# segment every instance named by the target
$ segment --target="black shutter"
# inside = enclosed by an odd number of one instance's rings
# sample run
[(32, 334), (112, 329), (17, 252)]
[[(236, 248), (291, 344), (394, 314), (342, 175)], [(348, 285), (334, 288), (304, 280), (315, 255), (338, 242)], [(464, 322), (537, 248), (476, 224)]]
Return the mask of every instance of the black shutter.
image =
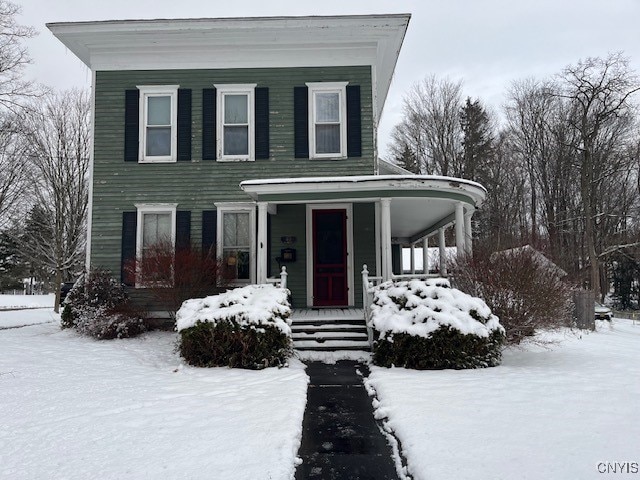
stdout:
[(176, 252), (190, 249), (191, 243), (191, 211), (176, 211), (176, 239), (175, 248)]
[(346, 87), (347, 121), (347, 157), (362, 157), (361, 138), (361, 111), (360, 90), (360, 86), (356, 85), (349, 85)]
[(308, 89), (305, 85), (304, 87), (294, 87), (294, 148), (295, 158), (309, 158), (308, 115)]
[(203, 89), (202, 96), (202, 160), (216, 160), (216, 88), (209, 88), (207, 89)]
[(255, 89), (255, 159), (269, 159), (269, 90), (265, 87), (260, 87)]
[(202, 246), (203, 254), (213, 253), (215, 255), (217, 236), (217, 210), (207, 210), (202, 212)]
[(131, 286), (135, 285), (135, 267), (136, 245), (137, 221), (137, 212), (123, 212), (122, 221), (121, 267), (121, 282), (127, 286)]
[(136, 162), (138, 161), (139, 136), (139, 101), (140, 93), (138, 89), (133, 90), (125, 90), (125, 111), (124, 160)]
[(191, 161), (191, 132), (192, 124), (191, 120), (192, 100), (191, 89), (178, 89), (177, 126), (177, 161)]

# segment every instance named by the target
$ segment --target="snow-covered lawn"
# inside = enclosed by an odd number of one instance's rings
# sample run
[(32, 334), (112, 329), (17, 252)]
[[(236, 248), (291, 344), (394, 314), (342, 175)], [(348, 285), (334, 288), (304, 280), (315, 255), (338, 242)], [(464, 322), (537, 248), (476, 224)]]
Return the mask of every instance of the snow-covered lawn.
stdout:
[(33, 325), (51, 322), (59, 322), (59, 316), (53, 312), (53, 309), (45, 308), (37, 308), (39, 309), (17, 310), (4, 310), (0, 309), (0, 330), (8, 328), (13, 328), (22, 326)]
[(55, 298), (55, 294), (48, 294), (44, 295), (0, 295), (0, 310), (4, 309), (17, 308), (53, 307)]
[(368, 381), (375, 388), (380, 402), (378, 416), (387, 416), (388, 425), (396, 432), (415, 480), (461, 479), (510, 479), (585, 479), (610, 478), (597, 470), (606, 468), (599, 462), (640, 462), (640, 324), (616, 319), (612, 331), (606, 325), (596, 333), (558, 336), (561, 343), (549, 349), (531, 346), (506, 352), (501, 366), (487, 369), (459, 371), (415, 371), (374, 367)]
[(152, 332), (136, 339), (101, 341), (80, 337), (71, 331), (60, 331), (57, 322), (34, 326), (0, 331), (0, 478), (5, 479), (232, 479), (289, 479), (293, 476), (295, 459), (300, 440), (308, 378), (300, 361), (293, 360), (289, 368), (254, 371), (223, 368), (201, 369), (185, 366), (173, 351), (176, 333)]

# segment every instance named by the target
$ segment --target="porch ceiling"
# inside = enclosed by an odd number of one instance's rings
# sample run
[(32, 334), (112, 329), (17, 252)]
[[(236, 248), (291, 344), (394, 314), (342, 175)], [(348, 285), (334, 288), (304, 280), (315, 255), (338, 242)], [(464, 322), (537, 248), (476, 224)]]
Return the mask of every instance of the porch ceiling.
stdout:
[(394, 242), (405, 243), (412, 243), (421, 238), (426, 234), (433, 233), (440, 227), (452, 222), (455, 210), (455, 202), (447, 199), (421, 198), (394, 198), (391, 202), (391, 234)]

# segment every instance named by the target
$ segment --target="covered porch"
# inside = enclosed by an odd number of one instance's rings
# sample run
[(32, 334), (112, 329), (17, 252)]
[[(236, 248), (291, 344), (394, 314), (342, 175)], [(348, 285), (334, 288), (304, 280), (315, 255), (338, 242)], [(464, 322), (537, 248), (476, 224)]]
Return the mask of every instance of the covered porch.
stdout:
[[(428, 238), (437, 236), (441, 263), (435, 267), (439, 275), (446, 275), (445, 230), (454, 227), (457, 256), (472, 253), (472, 215), (485, 199), (486, 191), (480, 184), (458, 178), (409, 175), (373, 175), (367, 176), (283, 178), (243, 181), (240, 186), (257, 204), (256, 283), (265, 283), (270, 280), (268, 273), (275, 254), (282, 252), (278, 257), (278, 272), (283, 265), (288, 269), (287, 282), (294, 295), (294, 307), (315, 308), (362, 307), (363, 284), (360, 280), (363, 267), (369, 277), (381, 281), (397, 278), (429, 276), (430, 267), (427, 252)], [(412, 265), (409, 275), (403, 273), (401, 247), (423, 247), (423, 266), (420, 272)], [(274, 241), (286, 242), (289, 238), (296, 238), (298, 249), (271, 247)], [(286, 224), (299, 235), (282, 235), (288, 231), (279, 226)], [(296, 262), (288, 264), (281, 256), (291, 254)], [(272, 228), (273, 221), (280, 215), (283, 219)], [(334, 259), (325, 262), (322, 257)]]

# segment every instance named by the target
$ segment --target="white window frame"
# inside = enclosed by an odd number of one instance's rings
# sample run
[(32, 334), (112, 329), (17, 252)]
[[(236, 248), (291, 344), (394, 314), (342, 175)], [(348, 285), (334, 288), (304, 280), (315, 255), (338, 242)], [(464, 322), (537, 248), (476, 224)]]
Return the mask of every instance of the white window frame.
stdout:
[[(167, 163), (176, 162), (177, 156), (177, 94), (179, 85), (160, 85), (148, 86), (142, 85), (137, 87), (140, 92), (139, 111), (139, 152), (138, 159), (139, 163)], [(156, 96), (170, 96), (171, 100), (171, 135), (170, 139), (171, 143), (171, 153), (167, 156), (150, 156), (146, 154), (147, 138), (146, 134), (148, 113), (148, 103), (147, 99)]]
[[(145, 214), (171, 214), (171, 242), (172, 248), (175, 248), (176, 236), (176, 217), (177, 203), (153, 203), (151, 204), (135, 204), (137, 211), (136, 238), (136, 260), (141, 259), (142, 257), (144, 218)], [(136, 276), (135, 285), (137, 289), (154, 285), (142, 284)]]
[[(216, 115), (217, 161), (223, 162), (244, 161), (255, 161), (255, 89), (258, 84), (214, 84), (216, 91)], [(248, 155), (224, 155), (224, 100), (226, 94), (246, 94), (248, 97)]]
[[(347, 141), (346, 137), (347, 133), (346, 110), (346, 87), (349, 82), (307, 82), (308, 92), (309, 130), (309, 154), (311, 159), (342, 159), (347, 158)], [(339, 106), (340, 110), (339, 114), (340, 122), (340, 153), (326, 153), (320, 154), (316, 153), (316, 125), (315, 121), (316, 115), (316, 108), (315, 95), (318, 93), (339, 93)]]
[(217, 211), (217, 232), (216, 247), (218, 254), (218, 258), (222, 261), (224, 253), (224, 215), (231, 213), (249, 213), (250, 245), (249, 257), (250, 261), (250, 276), (249, 280), (243, 279), (236, 279), (233, 284), (241, 285), (252, 284), (256, 282), (256, 247), (257, 243), (256, 234), (256, 207), (255, 203), (242, 202), (214, 203)]

